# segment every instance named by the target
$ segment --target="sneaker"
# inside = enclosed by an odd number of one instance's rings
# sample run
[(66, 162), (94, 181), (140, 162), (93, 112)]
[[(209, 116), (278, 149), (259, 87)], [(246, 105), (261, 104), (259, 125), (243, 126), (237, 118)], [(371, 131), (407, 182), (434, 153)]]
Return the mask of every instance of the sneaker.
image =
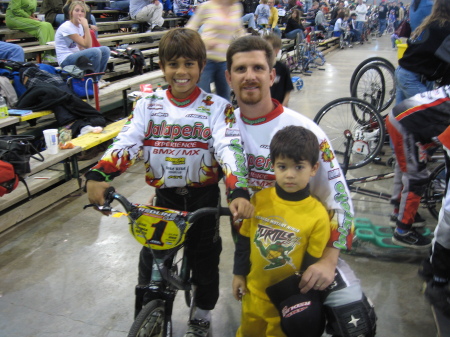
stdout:
[(134, 33), (138, 32), (138, 27), (132, 27), (131, 30), (132, 33)]
[(427, 283), (425, 290), (425, 297), (427, 298), (431, 305), (440, 310), (445, 316), (450, 318), (450, 289), (448, 284), (441, 286), (435, 284), (431, 281)]
[(156, 26), (151, 29), (152, 32), (161, 31), (165, 31), (166, 29), (162, 27), (158, 26)]
[(349, 48), (353, 48), (353, 45), (351, 44), (348, 45)]
[(394, 232), (392, 239), (392, 243), (403, 247), (415, 249), (425, 249), (431, 247), (431, 240), (425, 237), (419, 233), (414, 229), (412, 229), (401, 235), (396, 229)]
[(57, 58), (55, 56), (49, 55), (45, 55), (42, 60), (43, 63), (57, 63)]
[[(426, 226), (426, 221), (425, 219), (421, 217), (421, 215), (417, 212), (414, 219), (414, 223), (412, 224), (412, 228), (422, 228)], [(397, 221), (398, 213), (395, 213), (395, 212), (390, 215), (390, 220), (389, 225), (394, 228), (397, 227), (396, 223)]]
[(130, 15), (128, 15), (124, 17), (119, 19), (118, 21), (128, 21), (132, 20)]
[(432, 267), (429, 256), (428, 258), (424, 259), (419, 267), (418, 271), (418, 275), (425, 281), (428, 282), (432, 280), (433, 278), (433, 274)]
[(210, 322), (205, 320), (197, 319), (193, 319), (188, 322), (188, 328), (186, 333), (184, 337), (207, 337), (209, 330), (210, 326)]
[(111, 82), (106, 81), (102, 79), (101, 78), (98, 82), (98, 88), (101, 89), (111, 84), (109, 83)]

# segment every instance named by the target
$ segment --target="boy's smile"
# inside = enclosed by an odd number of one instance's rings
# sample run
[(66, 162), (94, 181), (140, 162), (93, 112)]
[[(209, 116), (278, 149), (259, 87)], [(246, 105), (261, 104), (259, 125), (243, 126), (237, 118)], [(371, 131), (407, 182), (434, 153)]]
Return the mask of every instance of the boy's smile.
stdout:
[(161, 67), (165, 76), (166, 80), (170, 86), (172, 95), (176, 98), (180, 99), (184, 99), (188, 97), (194, 90), (200, 77), (200, 70), (199, 66), (198, 61), (188, 59), (183, 57), (180, 57), (169, 61), (165, 63), (164, 67)]

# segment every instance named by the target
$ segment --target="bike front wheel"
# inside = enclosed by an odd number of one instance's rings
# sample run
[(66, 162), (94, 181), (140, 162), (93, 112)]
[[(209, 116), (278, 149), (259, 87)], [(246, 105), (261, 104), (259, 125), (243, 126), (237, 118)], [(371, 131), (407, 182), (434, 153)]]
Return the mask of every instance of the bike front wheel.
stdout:
[(446, 178), (446, 172), (445, 163), (442, 163), (434, 169), (430, 176), (423, 198), (426, 206), (433, 217), (437, 220), (438, 218), (439, 212), (442, 205), (442, 200), (444, 196), (445, 192)]
[(314, 120), (322, 129), (328, 137), (334, 150), (334, 153), (344, 171), (361, 167), (372, 161), (379, 153), (383, 145), (385, 137), (385, 133), (384, 120), (372, 105), (363, 100), (352, 97), (348, 97), (335, 100), (327, 104), (319, 111)]
[(131, 327), (129, 332), (128, 337), (172, 337), (172, 325), (171, 320), (166, 318), (164, 301), (160, 300), (153, 300), (143, 307), (139, 314), (136, 318)]

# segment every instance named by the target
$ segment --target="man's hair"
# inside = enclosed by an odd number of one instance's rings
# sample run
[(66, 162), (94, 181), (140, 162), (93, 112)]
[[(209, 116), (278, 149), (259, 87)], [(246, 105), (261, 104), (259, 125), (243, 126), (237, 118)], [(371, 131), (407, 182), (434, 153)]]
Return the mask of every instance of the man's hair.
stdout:
[(197, 31), (185, 28), (176, 28), (168, 31), (161, 39), (159, 45), (159, 60), (164, 68), (166, 62), (182, 57), (189, 59), (198, 61), (200, 71), (202, 70), (206, 61), (206, 46)]
[(268, 35), (264, 35), (263, 38), (264, 40), (268, 41), (274, 50), (276, 49), (280, 50), (282, 45), (282, 41), (280, 37), (277, 35), (272, 33)]
[(86, 14), (89, 10), (88, 7), (84, 1), (72, 1), (70, 2), (69, 3), (69, 17), (72, 18), (72, 13), (74, 9), (77, 5), (81, 7), (85, 10)]
[(273, 165), (276, 159), (282, 157), (291, 159), (296, 162), (307, 161), (313, 166), (318, 162), (319, 154), (319, 145), (317, 137), (312, 131), (300, 126), (287, 126), (277, 132), (273, 137), (270, 144), (270, 158)]
[(274, 62), (274, 55), (272, 46), (265, 40), (258, 36), (244, 36), (233, 41), (229, 47), (227, 51), (226, 57), (227, 61), (227, 68), (228, 72), (231, 72), (232, 60), (233, 56), (237, 53), (243, 52), (260, 51), (264, 52), (270, 69), (272, 69)]

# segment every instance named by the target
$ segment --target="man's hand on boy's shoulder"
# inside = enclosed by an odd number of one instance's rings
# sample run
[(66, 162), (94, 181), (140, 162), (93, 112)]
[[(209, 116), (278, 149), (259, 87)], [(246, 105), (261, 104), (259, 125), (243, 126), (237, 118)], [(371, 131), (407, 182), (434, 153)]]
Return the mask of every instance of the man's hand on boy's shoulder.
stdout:
[(242, 219), (248, 219), (252, 217), (253, 216), (254, 208), (250, 201), (245, 198), (241, 197), (239, 197), (235, 199), (229, 204), (229, 208), (233, 216), (233, 221), (236, 221)]

